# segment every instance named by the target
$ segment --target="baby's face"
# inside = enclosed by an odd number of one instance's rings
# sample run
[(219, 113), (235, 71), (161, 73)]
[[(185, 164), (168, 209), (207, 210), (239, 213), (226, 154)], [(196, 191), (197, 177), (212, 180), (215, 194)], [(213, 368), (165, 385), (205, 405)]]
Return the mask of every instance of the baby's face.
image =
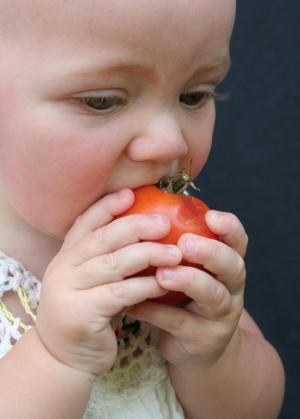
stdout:
[(0, 75), (0, 192), (26, 221), (46, 234), (62, 238), (77, 216), (102, 196), (126, 186), (132, 188), (157, 182), (164, 174), (173, 172), (180, 168), (189, 168), (192, 159), (192, 175), (198, 174), (206, 161), (211, 145), (215, 114), (215, 107), (211, 95), (216, 85), (222, 81), (229, 69), (229, 42), (234, 16), (235, 0), (210, 0), (164, 0), (153, 2), (146, 0), (111, 0), (69, 1), (57, 0), (29, 1), (12, 0), (5, 3), (0, 19), (1, 54)]

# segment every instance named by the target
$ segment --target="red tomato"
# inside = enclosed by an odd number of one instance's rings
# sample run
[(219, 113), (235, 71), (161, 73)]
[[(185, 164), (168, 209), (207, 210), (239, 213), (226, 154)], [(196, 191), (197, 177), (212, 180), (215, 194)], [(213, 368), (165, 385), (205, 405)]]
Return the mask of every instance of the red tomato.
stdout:
[[(188, 232), (214, 239), (218, 239), (218, 237), (208, 229), (204, 216), (209, 209), (207, 205), (199, 199), (194, 197), (181, 194), (168, 193), (153, 185), (146, 185), (135, 190), (135, 201), (133, 205), (129, 210), (122, 214), (122, 216), (133, 214), (163, 214), (169, 217), (171, 224), (170, 232), (163, 239), (157, 240), (157, 242), (167, 244), (176, 244), (181, 235)], [(164, 296), (153, 299), (153, 301), (171, 304), (187, 300), (187, 296), (180, 292), (170, 292)], [(156, 268), (151, 267), (135, 275), (138, 276), (155, 275)], [(194, 266), (193, 264), (183, 261), (182, 265)]]

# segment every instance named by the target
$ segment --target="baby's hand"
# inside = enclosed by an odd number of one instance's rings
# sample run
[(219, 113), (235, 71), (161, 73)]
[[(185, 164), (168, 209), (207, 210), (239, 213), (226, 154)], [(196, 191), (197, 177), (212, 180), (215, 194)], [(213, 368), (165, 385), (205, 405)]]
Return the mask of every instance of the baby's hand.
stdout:
[(243, 257), (246, 251), (247, 243), (247, 236), (239, 220), (233, 214), (210, 211), (206, 214), (207, 224), (211, 230), (219, 236), (222, 241), (213, 240), (192, 234), (185, 234), (180, 237), (178, 245), (185, 260), (203, 266), (205, 270), (187, 266), (177, 266), (171, 269), (157, 269), (158, 282), (168, 290), (185, 292), (193, 301), (183, 308), (169, 306), (152, 302), (145, 302), (129, 310), (129, 315), (135, 318), (146, 321), (162, 329), (161, 334), (161, 349), (165, 359), (175, 366), (208, 366), (217, 362), (224, 352), (235, 332), (243, 309), (243, 298), (245, 275), (245, 267)]
[(117, 354), (117, 340), (110, 320), (125, 308), (141, 302), (148, 298), (154, 298), (165, 294), (166, 290), (160, 287), (155, 277), (124, 279), (150, 266), (174, 266), (181, 262), (181, 253), (177, 247), (147, 241), (162, 238), (168, 233), (170, 226), (167, 216), (133, 215), (113, 220), (115, 216), (125, 211), (132, 205), (134, 198), (132, 191), (126, 189), (120, 192), (108, 195), (96, 203), (78, 218), (68, 233), (60, 251), (50, 263), (44, 275), (40, 302), (37, 315), (36, 330), (43, 344), (55, 359), (69, 366), (96, 376), (104, 373), (110, 369), (114, 362)]

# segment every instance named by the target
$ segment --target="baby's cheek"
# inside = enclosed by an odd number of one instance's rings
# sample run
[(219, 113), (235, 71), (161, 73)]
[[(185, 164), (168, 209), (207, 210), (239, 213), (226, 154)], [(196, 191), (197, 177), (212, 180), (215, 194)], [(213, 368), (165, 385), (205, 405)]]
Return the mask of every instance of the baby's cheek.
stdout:
[(74, 120), (70, 121), (63, 112), (58, 111), (56, 106), (44, 105), (37, 101), (28, 99), (24, 92), (15, 90), (11, 87), (4, 98), (7, 104), (0, 117), (0, 192), (14, 210), (20, 214), (26, 221), (36, 228), (51, 235), (62, 238), (78, 216), (101, 196), (102, 187), (108, 173), (111, 169), (111, 161), (108, 157), (108, 147), (96, 138), (89, 136), (85, 126), (76, 125)]
[(53, 149), (44, 147), (37, 147), (35, 141), (26, 141), (26, 147), (15, 147), (11, 150), (6, 150), (8, 158), (3, 162), (1, 157), (0, 180), (1, 191), (14, 209), (31, 225), (44, 233), (59, 238), (63, 238), (70, 227), (78, 216), (86, 209), (100, 196), (103, 182), (103, 173), (100, 169), (102, 166), (92, 151), (75, 152), (75, 147), (63, 151), (62, 148)]
[(200, 172), (205, 165), (211, 150), (213, 134), (214, 127), (215, 121), (215, 106), (212, 101), (205, 110), (206, 114), (203, 113), (203, 117), (201, 121), (201, 124), (195, 123), (195, 125), (191, 124), (186, 130), (188, 137), (194, 139), (190, 144), (190, 149), (192, 160), (192, 174), (195, 176)]
[[(31, 192), (36, 197), (32, 203), (27, 200), (28, 220), (36, 225), (41, 230), (57, 237), (63, 238), (77, 217), (80, 215), (98, 198), (101, 191), (102, 182), (101, 178), (97, 175), (97, 171), (87, 167), (82, 167), (77, 163), (77, 167), (70, 162), (66, 163), (62, 161), (60, 166), (57, 161), (54, 166), (49, 165), (40, 177), (38, 181), (31, 183)], [(35, 216), (29, 219), (32, 213)]]

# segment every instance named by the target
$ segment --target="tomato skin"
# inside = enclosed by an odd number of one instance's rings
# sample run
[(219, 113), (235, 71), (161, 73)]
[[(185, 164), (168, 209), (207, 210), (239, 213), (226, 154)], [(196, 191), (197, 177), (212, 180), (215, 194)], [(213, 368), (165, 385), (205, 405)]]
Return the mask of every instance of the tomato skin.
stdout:
[[(146, 185), (134, 190), (135, 196), (135, 201), (131, 208), (121, 215), (122, 217), (133, 214), (162, 214), (169, 217), (171, 224), (171, 228), (168, 234), (155, 242), (167, 244), (176, 244), (181, 235), (188, 232), (213, 239), (219, 239), (216, 235), (209, 230), (205, 220), (205, 213), (210, 209), (204, 202), (197, 198), (181, 194), (175, 194), (166, 192), (153, 185)], [(171, 304), (186, 301), (188, 297), (183, 293), (170, 291), (168, 294), (151, 300)], [(136, 276), (156, 275), (155, 274), (157, 268), (151, 267), (135, 275)], [(182, 261), (181, 265), (196, 266), (188, 262)]]

